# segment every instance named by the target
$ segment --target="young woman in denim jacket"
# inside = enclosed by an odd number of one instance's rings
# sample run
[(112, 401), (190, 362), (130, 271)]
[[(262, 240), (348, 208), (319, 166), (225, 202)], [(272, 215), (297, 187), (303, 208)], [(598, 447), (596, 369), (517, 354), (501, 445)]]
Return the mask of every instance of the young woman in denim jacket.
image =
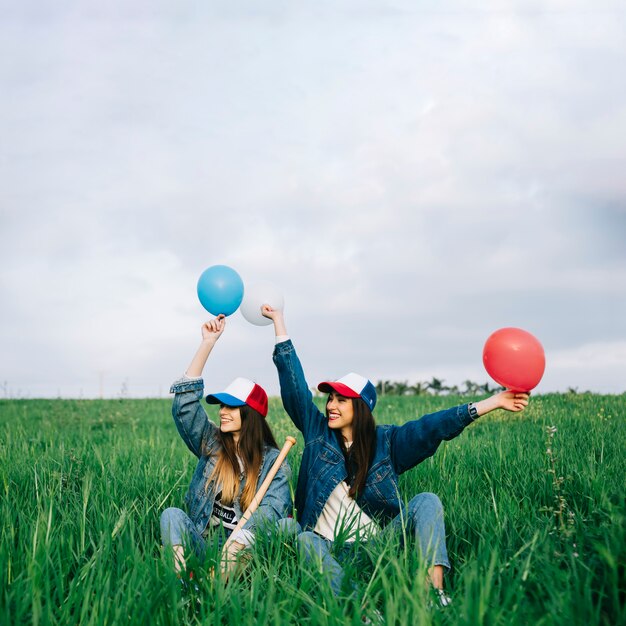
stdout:
[[(206, 399), (209, 404), (219, 404), (219, 428), (209, 421), (201, 402), (203, 391), (202, 371), (210, 353), (224, 330), (226, 321), (223, 315), (202, 325), (202, 341), (184, 377), (173, 384), (170, 391), (175, 394), (172, 412), (178, 432), (192, 453), (199, 458), (186, 499), (188, 514), (177, 508), (168, 508), (162, 513), (160, 522), (163, 546), (172, 546), (176, 571), (180, 573), (186, 568), (185, 549), (190, 547), (202, 560), (206, 547), (206, 537), (212, 528), (224, 528), (226, 538), (246, 509), (279, 454), (275, 440), (265, 418), (267, 414), (267, 395), (261, 387), (246, 379), (238, 378), (223, 392), (209, 395)], [(284, 462), (267, 491), (260, 505), (230, 545), (223, 564), (226, 576), (236, 561), (235, 555), (253, 542), (256, 530), (268, 531), (291, 512), (292, 502), (288, 480), (289, 468)]]
[(276, 341), (273, 358), (278, 370), (283, 405), (294, 424), (303, 433), (305, 445), (295, 498), (299, 527), (298, 542), (305, 560), (320, 559), (324, 570), (330, 572), (332, 590), (339, 595), (343, 582), (343, 569), (331, 553), (333, 541), (347, 542), (371, 539), (385, 527), (402, 534), (403, 527), (414, 534), (422, 558), (428, 566), (428, 576), (439, 602), (445, 606), (450, 601), (443, 591), (443, 570), (450, 567), (446, 549), (442, 506), (438, 497), (431, 493), (419, 493), (405, 505), (399, 494), (398, 476), (433, 455), (442, 441), (454, 438), (477, 417), (499, 408), (515, 412), (523, 410), (528, 404), (528, 394), (505, 391), (484, 400), (429, 414), (400, 426), (388, 425), (376, 426), (372, 413), (376, 402), (375, 388), (369, 380), (352, 373), (336, 381), (319, 383), (318, 390), (329, 393), (324, 416), (314, 403), (295, 349), (287, 334), (282, 312), (265, 305), (262, 309), (263, 314), (274, 322)]

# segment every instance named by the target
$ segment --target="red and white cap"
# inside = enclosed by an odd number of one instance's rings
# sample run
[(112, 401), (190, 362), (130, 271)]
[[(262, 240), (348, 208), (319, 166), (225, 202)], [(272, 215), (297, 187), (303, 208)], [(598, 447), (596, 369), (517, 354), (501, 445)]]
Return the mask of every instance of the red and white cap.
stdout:
[(318, 390), (329, 393), (332, 390), (345, 397), (354, 398), (360, 397), (368, 406), (372, 410), (374, 409), (377, 397), (375, 388), (371, 381), (366, 378), (355, 373), (350, 373), (335, 381), (331, 381), (321, 382), (318, 386)]
[(268, 407), (268, 400), (266, 392), (257, 384), (247, 378), (238, 377), (228, 385), (224, 391), (208, 395), (205, 401), (210, 404), (222, 404), (235, 407), (247, 405), (260, 413), (263, 417), (267, 417)]

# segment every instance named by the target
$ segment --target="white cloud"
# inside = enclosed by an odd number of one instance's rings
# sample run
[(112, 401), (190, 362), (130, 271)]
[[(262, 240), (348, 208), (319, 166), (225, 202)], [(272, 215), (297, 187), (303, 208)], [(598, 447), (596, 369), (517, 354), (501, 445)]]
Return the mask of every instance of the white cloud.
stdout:
[(567, 387), (577, 388), (581, 391), (587, 390), (602, 391), (610, 393), (624, 393), (624, 372), (626, 372), (626, 340), (607, 342), (595, 342), (557, 351), (550, 356), (549, 367), (546, 371), (544, 384), (552, 390), (562, 390)]
[[(277, 4), (253, 10), (246, 2), (217, 8), (157, 3), (75, 5), (71, 10), (22, 2), (1, 27), (0, 79), (5, 97), (0, 102), (0, 216), (3, 363), (0, 378), (23, 390), (36, 384), (93, 392), (101, 370), (114, 390), (127, 379), (152, 390), (184, 368), (204, 314), (195, 297), (195, 281), (204, 268), (217, 262), (233, 265), (247, 281), (271, 280), (284, 288), (290, 325), (317, 379), (355, 369), (376, 377), (480, 378), (475, 356), (486, 336), (498, 326), (515, 325), (534, 331), (555, 354), (585, 345), (604, 346), (588, 371), (558, 364), (547, 388), (564, 388), (586, 376), (580, 388), (614, 389), (610, 346), (624, 341), (626, 258), (623, 246), (625, 180), (626, 83), (617, 79), (626, 60), (622, 39), (625, 15), (617, 3), (512, 2), (489, 11), (474, 1), (415, 6), (414, 2)], [(267, 356), (268, 335), (234, 320), (212, 376), (236, 375), (241, 362), (268, 385), (276, 384)], [(37, 376), (32, 375), (32, 354), (38, 354)]]

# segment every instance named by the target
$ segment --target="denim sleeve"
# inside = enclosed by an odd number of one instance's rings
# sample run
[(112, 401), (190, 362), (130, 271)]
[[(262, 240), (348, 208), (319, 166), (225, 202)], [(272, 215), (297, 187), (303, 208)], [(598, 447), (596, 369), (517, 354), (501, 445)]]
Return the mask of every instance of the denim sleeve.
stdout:
[(215, 435), (217, 428), (208, 418), (206, 413), (200, 402), (203, 396), (203, 379), (187, 379), (183, 378), (175, 382), (170, 389), (170, 393), (175, 393), (172, 409), (172, 413), (178, 432), (191, 452), (198, 457), (202, 456), (203, 441), (210, 441)]
[(440, 443), (444, 440), (450, 440), (460, 434), (467, 425), (473, 421), (466, 405), (467, 404), (426, 415), (417, 420), (410, 421), (402, 426), (392, 426), (390, 436), (391, 459), (395, 470), (398, 474), (407, 471), (435, 453)]
[(282, 402), (285, 409), (294, 424), (302, 433), (306, 442), (320, 433), (326, 426), (326, 420), (313, 401), (313, 397), (306, 381), (303, 369), (292, 342), (289, 340), (275, 345), (273, 359), (278, 371)]
[(269, 531), (281, 519), (286, 517), (291, 514), (293, 508), (289, 480), (291, 476), (291, 471), (289, 465), (284, 461), (270, 485), (258, 508), (250, 517), (248, 521), (245, 525), (245, 529), (255, 533), (259, 529), (267, 526)]

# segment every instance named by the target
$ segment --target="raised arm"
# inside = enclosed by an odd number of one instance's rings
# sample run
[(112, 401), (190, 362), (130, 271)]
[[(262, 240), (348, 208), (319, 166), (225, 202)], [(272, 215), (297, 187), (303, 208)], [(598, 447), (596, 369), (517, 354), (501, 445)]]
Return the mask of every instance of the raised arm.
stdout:
[(399, 474), (413, 467), (434, 454), (442, 441), (452, 439), (460, 434), (464, 428), (478, 417), (500, 408), (508, 411), (517, 412), (521, 411), (528, 405), (529, 395), (525, 393), (517, 393), (509, 391), (503, 391), (491, 397), (473, 404), (471, 415), (470, 408), (467, 404), (426, 415), (419, 419), (411, 421), (400, 427), (391, 427), (391, 457), (395, 470)]
[(282, 402), (285, 409), (294, 424), (303, 434), (305, 442), (320, 433), (326, 427), (326, 418), (319, 410), (313, 401), (313, 396), (307, 384), (303, 369), (292, 342), (287, 335), (287, 331), (282, 311), (273, 309), (268, 305), (263, 305), (262, 314), (273, 321), (277, 342), (274, 350), (273, 359), (278, 371)]
[(203, 396), (204, 385), (201, 376), (208, 357), (225, 328), (225, 317), (222, 315), (201, 325), (202, 340), (183, 378), (175, 382), (170, 390), (175, 396), (172, 408), (172, 414), (179, 433), (190, 450), (198, 457), (202, 455), (202, 444), (217, 428), (208, 418), (206, 413), (200, 402)]
[(215, 344), (225, 329), (226, 321), (224, 314), (217, 317), (203, 324), (201, 328), (202, 340), (200, 345), (187, 369), (186, 374), (189, 377), (201, 377), (206, 362)]

